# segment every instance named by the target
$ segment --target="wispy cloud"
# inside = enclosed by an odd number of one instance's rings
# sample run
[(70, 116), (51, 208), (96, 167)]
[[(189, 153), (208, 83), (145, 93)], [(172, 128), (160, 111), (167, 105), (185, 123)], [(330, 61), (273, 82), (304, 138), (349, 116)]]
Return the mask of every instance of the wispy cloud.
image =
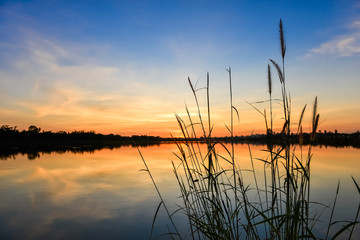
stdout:
[(311, 49), (306, 56), (309, 57), (319, 55), (334, 55), (340, 57), (347, 57), (355, 55), (360, 54), (360, 19), (352, 23), (349, 27), (349, 33), (343, 35), (337, 36), (315, 48)]
[[(69, 125), (73, 128), (85, 129), (89, 128), (100, 131), (112, 128), (135, 129), (145, 128), (150, 122), (163, 123), (174, 119), (165, 113), (174, 113), (175, 107), (171, 100), (164, 102), (162, 99), (165, 95), (167, 99), (175, 98), (174, 93), (165, 91), (167, 85), (178, 84), (180, 76), (172, 77), (170, 70), (159, 69), (155, 66), (138, 67), (140, 63), (136, 63), (119, 60), (102, 62), (103, 57), (95, 51), (96, 47), (84, 44), (80, 46), (75, 43), (68, 43), (45, 37), (28, 30), (21, 41), (15, 42), (13, 48), (21, 50), (15, 52), (8, 61), (9, 68), (0, 69), (0, 96), (1, 100), (0, 107), (3, 122), (18, 125), (20, 128), (30, 124), (39, 124), (44, 127), (52, 125), (54, 129), (65, 128), (69, 130), (65, 125)], [(0, 44), (0, 49), (5, 47)]]

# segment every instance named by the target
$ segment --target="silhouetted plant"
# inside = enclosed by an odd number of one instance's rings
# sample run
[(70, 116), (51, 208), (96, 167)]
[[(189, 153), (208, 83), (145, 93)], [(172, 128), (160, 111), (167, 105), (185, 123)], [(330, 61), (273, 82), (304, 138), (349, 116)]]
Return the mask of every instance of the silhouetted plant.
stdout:
[[(263, 162), (264, 183), (258, 185), (258, 180), (254, 166), (250, 145), (249, 150), (253, 176), (253, 186), (243, 176), (244, 170), (236, 159), (234, 144), (234, 119), (239, 114), (232, 101), (232, 91), (231, 68), (227, 69), (229, 75), (230, 115), (230, 125), (226, 126), (230, 136), (230, 144), (226, 144), (212, 137), (213, 126), (211, 125), (209, 95), (209, 74), (207, 74), (207, 111), (205, 115), (201, 112), (196, 89), (189, 78), (188, 81), (194, 97), (197, 108), (195, 118), (189, 111), (186, 106), (187, 120), (175, 115), (183, 138), (174, 140), (178, 148), (176, 155), (178, 163), (172, 162), (173, 170), (179, 186), (182, 204), (177, 211), (184, 213), (188, 221), (189, 232), (179, 233), (173, 219), (173, 214), (169, 212), (159, 190), (143, 157), (141, 157), (161, 199), (154, 218), (153, 227), (160, 207), (164, 206), (175, 232), (169, 230), (168, 236), (172, 238), (210, 239), (317, 239), (312, 228), (319, 222), (319, 216), (311, 212), (310, 192), (311, 176), (312, 145), (308, 146), (307, 153), (303, 144), (304, 140), (304, 135), (302, 131), (302, 122), (306, 107), (305, 105), (297, 122), (296, 135), (299, 145), (291, 145), (294, 135), (291, 128), (292, 124), (291, 99), (286, 87), (285, 66), (286, 45), (283, 27), (280, 19), (279, 30), (281, 53), (281, 65), (270, 58), (270, 63), (276, 71), (280, 82), (281, 90), (281, 103), (283, 110), (283, 125), (281, 133), (276, 138), (281, 144), (275, 144), (275, 135), (273, 130), (272, 95), (272, 77), (270, 64), (268, 67), (268, 85), (270, 116), (266, 115), (266, 110), (260, 111), (254, 104), (250, 104), (264, 117), (267, 137), (267, 157), (259, 160)], [(309, 137), (309, 141), (315, 141), (317, 129), (319, 122), (318, 106), (316, 97), (313, 105), (312, 120), (312, 130)], [(354, 220), (349, 222), (332, 236), (335, 238), (348, 230), (351, 238), (359, 214), (360, 204)], [(191, 140), (198, 137), (199, 132), (204, 140), (205, 146), (199, 142)], [(330, 218), (328, 230), (338, 223)], [(357, 183), (353, 177), (354, 183), (359, 191)], [(336, 208), (334, 203), (332, 211)]]

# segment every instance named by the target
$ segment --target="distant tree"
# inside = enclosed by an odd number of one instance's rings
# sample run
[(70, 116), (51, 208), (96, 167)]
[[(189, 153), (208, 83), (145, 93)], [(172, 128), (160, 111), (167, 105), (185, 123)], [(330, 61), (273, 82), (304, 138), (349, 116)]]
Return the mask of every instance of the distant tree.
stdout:
[(1, 126), (0, 130), (5, 132), (16, 131), (17, 131), (17, 126), (13, 127), (12, 127), (8, 125), (5, 125)]
[(17, 126), (13, 127), (12, 127), (8, 125), (4, 125), (0, 127), (0, 134), (7, 135), (15, 135), (19, 133), (18, 128), (17, 130)]
[(338, 132), (336, 128), (335, 130), (335, 134), (339, 133)]
[(39, 128), (34, 125), (30, 125), (28, 128), (28, 132), (33, 133), (39, 133), (41, 130), (41, 128)]

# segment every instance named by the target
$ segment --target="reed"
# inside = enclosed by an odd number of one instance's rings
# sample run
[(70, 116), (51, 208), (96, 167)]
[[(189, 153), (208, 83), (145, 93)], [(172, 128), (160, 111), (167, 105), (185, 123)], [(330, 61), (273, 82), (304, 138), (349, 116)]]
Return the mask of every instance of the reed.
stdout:
[[(306, 150), (302, 143), (302, 122), (306, 109), (305, 105), (297, 122), (296, 133), (299, 137), (300, 144), (295, 146), (290, 144), (292, 129), (291, 99), (286, 87), (285, 68), (286, 46), (282, 21), (280, 20), (279, 29), (281, 53), (281, 65), (271, 59), (268, 68), (269, 117), (265, 111), (260, 111), (255, 105), (251, 104), (264, 118), (268, 141), (266, 152), (268, 156), (263, 159), (253, 159), (250, 145), (248, 148), (252, 169), (244, 169), (237, 160), (233, 141), (229, 144), (215, 141), (212, 137), (212, 131), (209, 86), (210, 79), (207, 73), (206, 99), (207, 105), (207, 123), (201, 112), (196, 89), (188, 77), (188, 81), (193, 94), (197, 109), (196, 117), (192, 116), (186, 106), (187, 120), (176, 116), (182, 136), (182, 141), (174, 139), (178, 149), (177, 157), (178, 161), (172, 163), (174, 174), (178, 183), (182, 202), (178, 210), (174, 212), (185, 214), (188, 224), (188, 231), (184, 233), (179, 232), (155, 182), (154, 185), (160, 197), (161, 201), (154, 217), (154, 221), (161, 205), (165, 207), (173, 229), (166, 234), (173, 239), (279, 239), (313, 239), (324, 238), (324, 236), (314, 236), (313, 227), (319, 222), (319, 214), (311, 211), (310, 193), (311, 175), (310, 171), (312, 158), (311, 145)], [(273, 128), (273, 111), (272, 82), (271, 65), (276, 71), (281, 85), (281, 101), (283, 115), (282, 144), (276, 145), (272, 142)], [(234, 117), (239, 118), (239, 112), (233, 104), (232, 73), (228, 67), (230, 114), (230, 125), (226, 126), (232, 139), (234, 135)], [(358, 222), (360, 204), (354, 220), (349, 222), (331, 236), (335, 238), (344, 234), (351, 237), (354, 227)], [(318, 105), (316, 96), (313, 106), (311, 140), (315, 139), (320, 116), (317, 111)], [(259, 171), (255, 171), (254, 160), (258, 160), (263, 163), (262, 176), (264, 182), (259, 184), (257, 175)], [(332, 219), (336, 203), (335, 197), (329, 221), (329, 225), (325, 239), (329, 238), (331, 229), (335, 224)], [(242, 175), (245, 170), (251, 171), (253, 178), (251, 182)], [(199, 137), (205, 138), (205, 144), (190, 140)], [(148, 173), (153, 181), (149, 168), (144, 161)], [(354, 178), (353, 180), (360, 194), (359, 188)], [(201, 136), (197, 136), (200, 130)]]

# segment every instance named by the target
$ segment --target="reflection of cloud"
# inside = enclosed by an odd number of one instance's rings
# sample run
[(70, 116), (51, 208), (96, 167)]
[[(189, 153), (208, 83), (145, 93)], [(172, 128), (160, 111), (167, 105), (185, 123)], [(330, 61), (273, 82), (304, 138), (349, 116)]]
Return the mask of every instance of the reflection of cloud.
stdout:
[[(54, 154), (44, 156), (28, 164), (28, 160), (9, 162), (17, 166), (8, 171), (0, 171), (2, 181), (1, 190), (6, 192), (0, 205), (0, 210), (4, 210), (0, 220), (6, 219), (6, 228), (26, 235), (26, 239), (34, 239), (45, 238), (45, 234), (62, 231), (61, 224), (72, 224), (83, 231), (88, 227), (101, 222), (108, 224), (114, 223), (119, 224), (118, 228), (133, 221), (139, 222), (136, 216), (149, 216), (150, 222), (153, 216), (153, 210), (150, 206), (156, 206), (158, 201), (155, 191), (147, 174), (138, 170), (144, 167), (135, 148), (125, 147), (118, 150), (102, 150), (93, 154), (75, 155), (68, 153), (62, 155)], [(147, 148), (142, 151), (152, 164), (157, 181), (161, 184), (163, 192), (167, 190), (173, 177), (170, 164), (167, 160), (171, 148), (167, 151), (162, 150), (154, 151)], [(97, 224), (95, 229), (102, 229)]]
[(348, 34), (338, 36), (331, 40), (320, 45), (319, 47), (311, 49), (307, 56), (321, 55), (326, 54), (336, 55), (342, 57), (351, 56), (360, 53), (360, 21), (354, 21), (350, 28), (352, 31)]
[[(107, 175), (111, 175), (113, 171), (116, 171), (116, 169), (106, 168), (95, 169), (90, 167), (86, 167), (65, 169), (48, 169), (41, 167), (37, 167), (35, 171), (30, 175), (24, 177), (17, 180), (18, 183), (34, 183), (38, 182), (43, 184), (46, 183), (47, 187), (47, 192), (54, 203), (61, 204), (71, 201), (77, 196), (85, 194), (90, 194), (100, 189), (107, 191), (115, 190), (115, 185), (109, 183), (98, 181), (91, 182), (90, 179), (99, 179), (103, 178)], [(79, 183), (79, 179), (86, 179), (90, 182), (87, 187), (84, 187), (84, 183), (80, 181)], [(36, 199), (31, 195), (32, 202), (34, 203)]]

